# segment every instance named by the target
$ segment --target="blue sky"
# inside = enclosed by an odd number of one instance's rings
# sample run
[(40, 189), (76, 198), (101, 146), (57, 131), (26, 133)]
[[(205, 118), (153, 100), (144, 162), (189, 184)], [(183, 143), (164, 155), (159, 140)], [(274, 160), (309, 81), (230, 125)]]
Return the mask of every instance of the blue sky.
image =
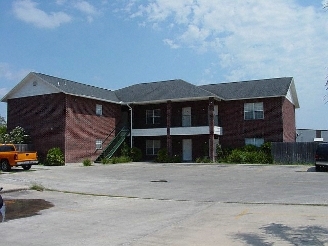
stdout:
[[(301, 108), (296, 111), (296, 123), (298, 128), (328, 129), (328, 103), (325, 105), (325, 83), (328, 73), (328, 9), (323, 7), (327, 0), (177, 0), (46, 0), (0, 0), (0, 97), (5, 95), (31, 71), (38, 72), (113, 90), (138, 83), (180, 78), (196, 85), (277, 77), (294, 77)], [(6, 116), (6, 103), (0, 103), (0, 116)]]

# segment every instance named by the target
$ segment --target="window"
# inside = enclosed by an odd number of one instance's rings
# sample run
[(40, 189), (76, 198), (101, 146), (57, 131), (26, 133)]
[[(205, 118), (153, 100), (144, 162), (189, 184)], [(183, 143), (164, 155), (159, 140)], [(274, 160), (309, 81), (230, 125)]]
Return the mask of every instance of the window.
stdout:
[(160, 124), (160, 109), (156, 109), (154, 110), (146, 110), (146, 124)]
[(191, 125), (191, 107), (185, 107), (183, 108), (182, 109), (182, 126), (185, 127), (190, 127)]
[(146, 154), (149, 155), (157, 155), (158, 152), (160, 148), (160, 140), (147, 140), (146, 143)]
[(96, 140), (96, 148), (97, 150), (102, 149), (102, 140)]
[(245, 138), (245, 145), (253, 145), (259, 147), (264, 144), (264, 139), (262, 138)]
[(247, 120), (260, 119), (264, 119), (263, 102), (259, 102), (261, 103), (245, 103), (244, 106), (244, 119)]
[(14, 146), (10, 145), (4, 145), (0, 146), (0, 152), (2, 152), (15, 151), (15, 150)]
[(102, 105), (97, 104), (96, 107), (96, 115), (97, 115), (101, 116), (102, 114)]

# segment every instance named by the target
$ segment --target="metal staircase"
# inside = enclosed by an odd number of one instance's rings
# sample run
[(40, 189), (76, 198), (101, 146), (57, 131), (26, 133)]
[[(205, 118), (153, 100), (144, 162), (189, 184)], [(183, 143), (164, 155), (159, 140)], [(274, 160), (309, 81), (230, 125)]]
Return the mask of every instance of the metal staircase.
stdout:
[(124, 141), (126, 137), (127, 136), (128, 136), (130, 132), (128, 128), (124, 127), (120, 130), (120, 131), (115, 137), (108, 145), (104, 151), (99, 155), (95, 161), (96, 162), (100, 163), (102, 159), (107, 158), (111, 158)]

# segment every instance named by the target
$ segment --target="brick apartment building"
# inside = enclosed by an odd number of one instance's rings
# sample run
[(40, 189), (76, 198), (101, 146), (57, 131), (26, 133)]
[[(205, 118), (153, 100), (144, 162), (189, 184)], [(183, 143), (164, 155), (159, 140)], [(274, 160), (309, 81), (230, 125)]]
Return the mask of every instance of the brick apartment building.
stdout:
[[(172, 80), (138, 84), (113, 91), (39, 73), (31, 72), (1, 100), (7, 103), (7, 125), (9, 130), (17, 126), (22, 126), (31, 137), (34, 146), (43, 158), (51, 147), (60, 147), (64, 153), (66, 163), (77, 162), (87, 158), (94, 160), (109, 146), (116, 147), (123, 142), (114, 140), (119, 138), (142, 150), (144, 160), (150, 160), (154, 159), (159, 149), (166, 148), (171, 155), (180, 155), (184, 161), (191, 161), (199, 157), (208, 156), (214, 160), (216, 145), (232, 148), (249, 144), (260, 145), (265, 142), (294, 142), (296, 138), (295, 111), (299, 106), (297, 95), (293, 78), (289, 77), (196, 86), (182, 80)], [(121, 129), (127, 129), (123, 135)]]

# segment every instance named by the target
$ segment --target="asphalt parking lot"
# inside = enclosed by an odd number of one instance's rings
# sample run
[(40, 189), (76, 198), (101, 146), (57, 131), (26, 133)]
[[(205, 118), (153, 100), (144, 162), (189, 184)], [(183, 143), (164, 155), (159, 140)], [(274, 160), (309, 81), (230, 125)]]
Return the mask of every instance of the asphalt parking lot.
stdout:
[[(29, 171), (23, 171), (18, 168), (9, 173), (0, 173), (0, 185), (4, 188), (3, 199), (8, 202), (6, 214), (10, 217), (11, 201), (43, 201), (50, 206), (41, 210), (34, 216), (6, 220), (0, 224), (0, 245), (328, 245), (328, 173), (314, 171), (314, 167), (308, 166), (244, 165), (219, 165), (131, 163), (127, 164), (107, 165), (97, 164), (90, 167), (84, 167), (80, 164), (68, 164), (62, 167), (35, 166)], [(47, 190), (41, 191), (29, 190), (32, 185), (43, 186)]]

